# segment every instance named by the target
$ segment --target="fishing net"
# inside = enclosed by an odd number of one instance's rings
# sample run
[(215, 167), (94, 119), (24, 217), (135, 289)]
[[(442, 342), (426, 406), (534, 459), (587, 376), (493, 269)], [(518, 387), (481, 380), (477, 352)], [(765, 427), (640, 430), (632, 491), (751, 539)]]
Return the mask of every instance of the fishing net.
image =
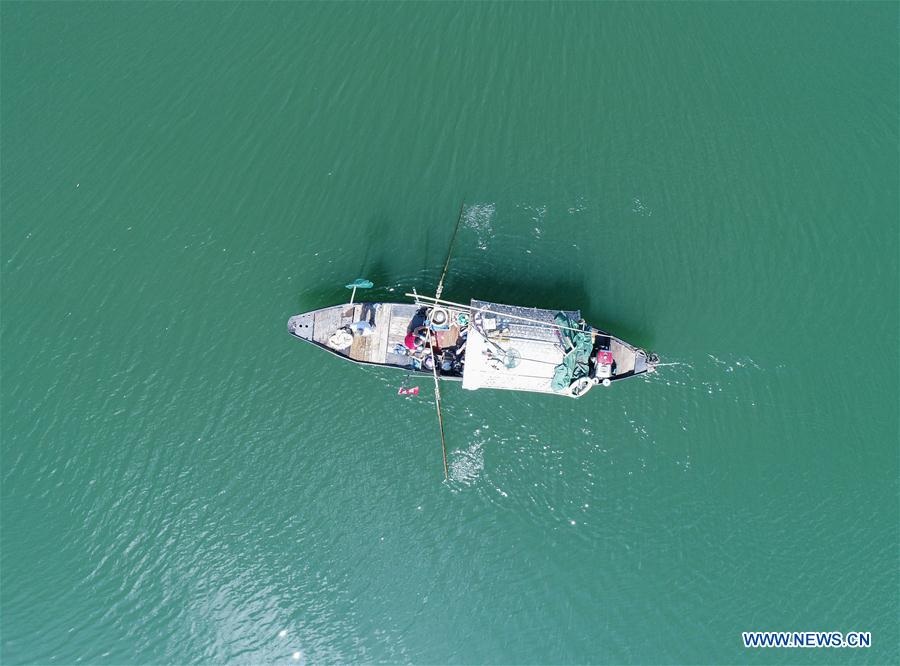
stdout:
[(588, 327), (584, 322), (573, 322), (564, 312), (559, 312), (555, 317), (555, 321), (558, 326), (565, 351), (565, 355), (562, 362), (555, 368), (551, 386), (554, 391), (565, 391), (575, 380), (589, 375), (589, 361), (593, 346), (592, 336)]

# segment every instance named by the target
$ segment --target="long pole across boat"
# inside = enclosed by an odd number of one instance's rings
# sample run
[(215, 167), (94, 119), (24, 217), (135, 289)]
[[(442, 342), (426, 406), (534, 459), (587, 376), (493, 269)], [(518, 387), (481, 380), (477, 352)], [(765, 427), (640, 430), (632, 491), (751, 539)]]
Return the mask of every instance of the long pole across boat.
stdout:
[[(581, 329), (575, 328), (551, 322), (504, 313), (483, 308), (478, 308), (478, 311), (490, 314), (495, 314), (502, 317), (534, 323), (539, 325), (578, 332), (585, 332)], [(471, 306), (438, 298), (434, 298), (418, 294), (414, 292), (404, 294), (405, 296), (416, 299), (442, 305), (447, 305), (458, 308), (471, 312)]]
[[(442, 414), (437, 361), (435, 357), (431, 334), (431, 328), (429, 327), (426, 334), (426, 343), (429, 349), (432, 366), (432, 371), (435, 389), (435, 401), (440, 433), (445, 480), (449, 480), (449, 473)], [(462, 202), (445, 262), (435, 293), (435, 299), (440, 299), (442, 292), (453, 249), (465, 208), (466, 203)]]
[(449, 475), (443, 422), (442, 415), (439, 381), (435, 356), (431, 338), (431, 331), (427, 328), (426, 339), (426, 343), (430, 351), (430, 355), (432, 363), (432, 371), (434, 380), (436, 408), (438, 418), (443, 458), (443, 467), (445, 476), (445, 480), (449, 480)]
[(449, 265), (452, 256), (452, 252), (464, 212), (465, 208), (465, 203), (464, 200), (461, 204), (457, 220), (448, 250), (447, 256), (445, 262), (435, 293), (435, 298), (440, 299), (443, 289), (444, 281)]

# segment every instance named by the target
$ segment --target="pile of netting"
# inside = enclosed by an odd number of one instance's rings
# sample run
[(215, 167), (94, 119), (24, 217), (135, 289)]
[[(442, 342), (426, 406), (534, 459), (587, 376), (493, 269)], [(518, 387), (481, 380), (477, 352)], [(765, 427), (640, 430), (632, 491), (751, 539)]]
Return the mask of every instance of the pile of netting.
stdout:
[(588, 326), (583, 320), (574, 323), (563, 311), (556, 314), (555, 319), (565, 352), (562, 363), (555, 367), (554, 374), (551, 385), (554, 391), (562, 391), (568, 389), (571, 384), (578, 379), (589, 375), (589, 362), (593, 347), (592, 335)]

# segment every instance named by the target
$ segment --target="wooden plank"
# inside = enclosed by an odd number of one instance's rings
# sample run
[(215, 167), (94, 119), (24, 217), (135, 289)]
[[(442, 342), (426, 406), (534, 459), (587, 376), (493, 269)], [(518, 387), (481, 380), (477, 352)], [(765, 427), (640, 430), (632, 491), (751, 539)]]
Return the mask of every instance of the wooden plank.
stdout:
[(313, 337), (314, 341), (326, 345), (329, 338), (341, 325), (341, 312), (344, 306), (337, 306), (320, 311), (315, 314), (315, 319), (313, 333)]
[(625, 374), (634, 370), (635, 356), (634, 350), (617, 339), (612, 337), (610, 346), (616, 365), (616, 374), (619, 375)]
[(436, 338), (438, 346), (440, 349), (451, 347), (455, 345), (459, 334), (459, 325), (453, 324), (449, 330), (436, 331)]
[(353, 360), (364, 361), (368, 360), (368, 341), (371, 336), (354, 335), (353, 341), (351, 345), (349, 355)]
[(369, 336), (375, 338), (372, 343), (371, 356), (370, 361), (378, 363), (384, 363), (386, 359), (392, 314), (392, 304), (386, 303), (380, 306), (375, 316), (375, 336)]
[(354, 360), (375, 363), (384, 363), (386, 356), (391, 316), (391, 304), (381, 304), (377, 309), (372, 317), (370, 308), (373, 304), (362, 304), (358, 307), (354, 305), (353, 318), (346, 323), (353, 323), (359, 321), (364, 317), (366, 321), (374, 320), (373, 329), (371, 335), (355, 335), (349, 354)]
[(411, 319), (404, 317), (399, 317), (391, 315), (392, 317), (389, 326), (388, 337), (389, 341), (393, 343), (397, 342), (402, 343), (407, 332)]
[(396, 344), (404, 344), (405, 337), (418, 308), (414, 306), (406, 304), (392, 304), (391, 315), (387, 344), (388, 350)]
[(352, 323), (358, 321), (361, 315), (362, 306), (360, 303), (356, 303), (351, 307), (341, 306), (341, 319), (342, 325), (347, 325)]

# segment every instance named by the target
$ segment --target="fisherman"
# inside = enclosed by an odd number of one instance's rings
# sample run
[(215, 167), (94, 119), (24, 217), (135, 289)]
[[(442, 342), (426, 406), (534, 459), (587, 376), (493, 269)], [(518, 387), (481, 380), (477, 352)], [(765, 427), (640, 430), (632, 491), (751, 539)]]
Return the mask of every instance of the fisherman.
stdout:
[(363, 336), (363, 337), (372, 335), (374, 332), (374, 327), (368, 321), (362, 320), (351, 323), (345, 327), (355, 335)]
[(363, 303), (362, 306), (360, 316), (361, 320), (369, 322), (370, 325), (374, 327), (376, 324), (376, 313), (380, 310), (382, 303)]
[(424, 326), (419, 326), (406, 334), (404, 341), (404, 346), (411, 351), (420, 352), (424, 350), (428, 339), (427, 328)]

